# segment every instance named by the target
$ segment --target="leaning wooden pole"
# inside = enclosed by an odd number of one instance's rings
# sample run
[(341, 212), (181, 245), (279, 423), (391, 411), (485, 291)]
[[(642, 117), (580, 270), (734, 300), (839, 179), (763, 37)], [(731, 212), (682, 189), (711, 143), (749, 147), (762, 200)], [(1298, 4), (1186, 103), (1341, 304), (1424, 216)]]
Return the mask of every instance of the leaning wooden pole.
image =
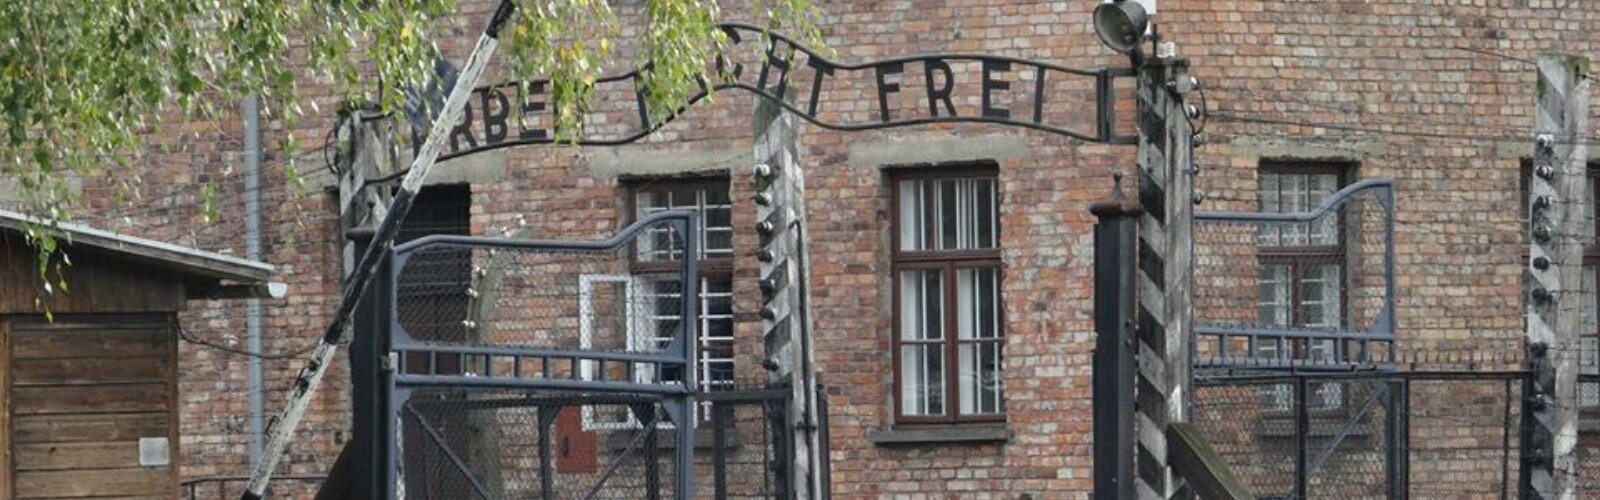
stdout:
[(337, 309), (310, 361), (297, 376), (294, 389), (280, 415), (273, 420), (267, 432), (269, 436), (261, 461), (253, 472), (242, 499), (262, 499), (273, 473), (333, 359), (337, 346), (351, 322), (361, 298), (398, 234), (401, 222), (409, 211), (431, 168), (437, 160), (449, 131), (459, 122), (468, 98), (496, 48), (500, 29), (510, 18), (516, 7), (511, 0), (501, 0), (483, 33), (469, 56), (460, 76), (448, 96), (440, 113), (434, 120), (426, 138), (377, 228), (372, 241), (355, 265), (345, 286)]
[(1584, 298), (1581, 291), (1584, 243), (1594, 235), (1587, 209), (1591, 204), (1584, 137), (1587, 125), (1589, 61), (1579, 55), (1545, 54), (1538, 59), (1533, 165), (1529, 187), (1529, 270), (1531, 281), (1527, 299), (1527, 338), (1529, 367), (1532, 376), (1524, 400), (1522, 439), (1523, 464), (1521, 478), (1522, 498), (1573, 499), (1578, 465), (1574, 453), (1577, 437), (1577, 362)]
[(1189, 390), (1191, 317), (1190, 292), (1192, 257), (1191, 226), (1193, 210), (1192, 174), (1191, 169), (1192, 133), (1183, 96), (1193, 87), (1186, 60), (1154, 58), (1142, 63), (1137, 79), (1138, 149), (1138, 180), (1139, 204), (1145, 209), (1138, 226), (1137, 324), (1138, 352), (1135, 393), (1136, 490), (1140, 499), (1170, 499), (1182, 493), (1182, 478), (1172, 474), (1166, 434), (1168, 423), (1187, 421), (1186, 402)]

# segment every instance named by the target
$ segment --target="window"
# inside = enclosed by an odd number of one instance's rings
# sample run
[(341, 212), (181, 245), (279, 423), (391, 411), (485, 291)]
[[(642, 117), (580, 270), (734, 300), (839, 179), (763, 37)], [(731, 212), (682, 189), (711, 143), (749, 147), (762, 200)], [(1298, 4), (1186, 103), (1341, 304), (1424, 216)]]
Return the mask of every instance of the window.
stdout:
[[(695, 210), (700, 216), (699, 308), (700, 316), (697, 369), (703, 390), (725, 389), (734, 387), (732, 269), (733, 246), (729, 184), (727, 177), (640, 181), (631, 188), (631, 202), (634, 219), (666, 210)], [(673, 331), (672, 326), (678, 321), (677, 304), (681, 297), (681, 282), (651, 277), (648, 271), (672, 267), (684, 254), (680, 239), (673, 238), (665, 226), (640, 237), (634, 251), (633, 269), (638, 273), (634, 289), (657, 306), (645, 310), (641, 319), (647, 326), (630, 334), (651, 337), (638, 340), (663, 346), (672, 339), (655, 335)]]
[[(1258, 236), (1258, 327), (1282, 329), (1336, 329), (1344, 326), (1344, 244), (1337, 215), (1312, 222), (1261, 226)], [(1262, 166), (1259, 177), (1258, 207), (1261, 212), (1289, 213), (1312, 211), (1344, 185), (1346, 168), (1338, 165), (1308, 165), (1267, 163)], [(1254, 357), (1275, 361), (1293, 360), (1314, 363), (1336, 360), (1337, 341), (1330, 339), (1310, 340), (1261, 337), (1256, 340)], [(1342, 387), (1337, 384), (1318, 384), (1309, 399), (1312, 407), (1339, 407), (1343, 401)], [(1292, 395), (1278, 387), (1267, 394), (1269, 407), (1287, 409)]]
[(996, 177), (993, 168), (893, 175), (893, 199), (895, 214), (892, 255), (895, 293), (894, 351), (898, 420), (907, 423), (920, 423), (999, 420), (1004, 413), (1002, 374), (1004, 337), (1000, 296), (999, 207)]

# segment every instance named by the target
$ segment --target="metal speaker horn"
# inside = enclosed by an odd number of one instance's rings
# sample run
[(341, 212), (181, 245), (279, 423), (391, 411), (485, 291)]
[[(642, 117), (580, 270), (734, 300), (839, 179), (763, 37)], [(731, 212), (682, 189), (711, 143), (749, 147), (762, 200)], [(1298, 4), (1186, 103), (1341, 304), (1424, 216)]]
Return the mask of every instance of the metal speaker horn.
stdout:
[(1146, 10), (1138, 1), (1114, 0), (1099, 4), (1093, 12), (1093, 23), (1098, 35), (1106, 46), (1120, 53), (1125, 53), (1135, 50), (1143, 39), (1148, 28), (1149, 20)]

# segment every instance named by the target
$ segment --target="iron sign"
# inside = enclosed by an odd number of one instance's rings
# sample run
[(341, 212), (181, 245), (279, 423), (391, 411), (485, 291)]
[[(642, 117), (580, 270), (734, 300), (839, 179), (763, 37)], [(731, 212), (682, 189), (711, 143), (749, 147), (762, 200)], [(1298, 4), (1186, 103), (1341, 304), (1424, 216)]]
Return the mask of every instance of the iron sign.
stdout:
[[(832, 130), (864, 130), (935, 123), (980, 122), (1026, 127), (1091, 142), (1133, 144), (1136, 137), (1115, 133), (1114, 79), (1134, 76), (1130, 68), (1080, 69), (1012, 57), (962, 54), (917, 55), (856, 64), (837, 63), (785, 36), (747, 25), (720, 24), (729, 42), (714, 64), (715, 83), (702, 81), (701, 90), (688, 101), (691, 105), (722, 89), (741, 89), (770, 99), (807, 121)], [(498, 84), (476, 88), (461, 119), (451, 131), (441, 160), (513, 145), (555, 143), (549, 80), (539, 79)], [(592, 124), (579, 145), (613, 145), (633, 142), (657, 130), (675, 116), (653, 121), (644, 103), (645, 88), (640, 69), (598, 78), (597, 93), (630, 95), (632, 99), (601, 99), (591, 104), (584, 121)], [(417, 131), (413, 132), (413, 145), (422, 143)], [(859, 103), (876, 101), (865, 110)], [(1094, 107), (1081, 105), (1091, 99)]]

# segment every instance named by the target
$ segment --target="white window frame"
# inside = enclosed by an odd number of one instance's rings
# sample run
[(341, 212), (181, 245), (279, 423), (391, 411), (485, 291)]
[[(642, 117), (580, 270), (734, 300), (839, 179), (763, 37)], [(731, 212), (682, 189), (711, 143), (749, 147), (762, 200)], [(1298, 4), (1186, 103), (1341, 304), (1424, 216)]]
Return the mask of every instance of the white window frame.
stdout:
[[(592, 302), (595, 286), (602, 283), (623, 283), (628, 317), (625, 322), (628, 351), (654, 351), (657, 339), (644, 335), (650, 330), (643, 325), (658, 319), (651, 314), (638, 310), (636, 300), (647, 295), (644, 287), (647, 277), (628, 274), (585, 274), (579, 276), (579, 319), (580, 349), (593, 349), (593, 334), (594, 308)], [(585, 431), (606, 430), (643, 429), (642, 423), (629, 412), (627, 422), (597, 422), (593, 407), (585, 405), (582, 409), (582, 427)], [(696, 376), (704, 379), (709, 372), (708, 367), (716, 359), (701, 359), (700, 352), (707, 339), (703, 334), (709, 320), (702, 311), (700, 333), (692, 344), (692, 358), (700, 369), (695, 371)], [(648, 364), (635, 366), (633, 373), (635, 383), (647, 383), (654, 379), (654, 371)], [(595, 381), (595, 364), (584, 362), (579, 367), (580, 380)], [(674, 428), (670, 422), (660, 422), (658, 429), (669, 429)], [(703, 308), (707, 299), (702, 288), (699, 299)], [(707, 380), (700, 380), (703, 385), (707, 385)], [(707, 278), (699, 277), (702, 282)]]

